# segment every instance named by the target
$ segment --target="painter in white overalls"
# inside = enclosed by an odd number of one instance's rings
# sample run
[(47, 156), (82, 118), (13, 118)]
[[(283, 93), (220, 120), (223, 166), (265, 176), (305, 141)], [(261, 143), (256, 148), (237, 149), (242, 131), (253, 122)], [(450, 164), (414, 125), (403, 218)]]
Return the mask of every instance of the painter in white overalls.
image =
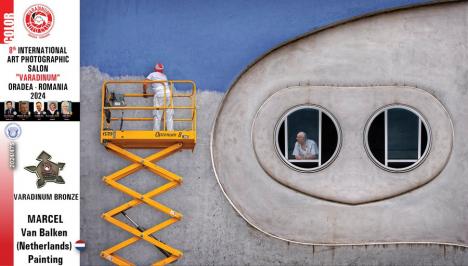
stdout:
[[(172, 105), (170, 99), (171, 93), (170, 88), (168, 82), (162, 83), (152, 83), (151, 88), (154, 94), (154, 106), (164, 106), (164, 103), (168, 106)], [(160, 63), (156, 64), (154, 69), (155, 71), (149, 74), (146, 79), (154, 81), (168, 81), (167, 77), (164, 73), (164, 65)], [(164, 114), (163, 110), (153, 110), (153, 122), (154, 120), (153, 130), (157, 131), (161, 131), (161, 122), (164, 118), (163, 114)], [(174, 109), (166, 109), (166, 130), (173, 131), (173, 119)], [(144, 84), (143, 89), (143, 93), (146, 94), (147, 84)], [(164, 96), (166, 96), (166, 101), (164, 102)]]

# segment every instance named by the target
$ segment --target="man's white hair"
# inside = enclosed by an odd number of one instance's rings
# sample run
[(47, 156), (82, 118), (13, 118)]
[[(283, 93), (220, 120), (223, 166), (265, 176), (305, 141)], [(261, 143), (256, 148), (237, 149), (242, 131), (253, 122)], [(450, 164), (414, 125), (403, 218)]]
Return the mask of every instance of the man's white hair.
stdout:
[(303, 131), (301, 131), (297, 133), (297, 135), (302, 134), (306, 140), (307, 138), (307, 134)]

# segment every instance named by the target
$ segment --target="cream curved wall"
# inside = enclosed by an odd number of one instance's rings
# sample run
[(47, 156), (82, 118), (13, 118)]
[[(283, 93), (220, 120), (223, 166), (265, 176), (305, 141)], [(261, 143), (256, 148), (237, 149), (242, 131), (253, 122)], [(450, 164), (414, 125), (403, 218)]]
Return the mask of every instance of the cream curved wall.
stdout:
[[(468, 206), (465, 196), (468, 192), (468, 146), (464, 138), (468, 132), (468, 3), (462, 2), (402, 10), (361, 19), (324, 30), (291, 42), (264, 56), (243, 73), (227, 93), (220, 108), (213, 128), (211, 145), (213, 165), (220, 185), (233, 206), (249, 223), (267, 234), (289, 241), (310, 244), (351, 244), (413, 242), (447, 243), (468, 246)], [(367, 156), (362, 139), (366, 120), (378, 109), (388, 104), (404, 104), (415, 107), (428, 121), (431, 128), (432, 142), (430, 153), (420, 166), (406, 173), (390, 173), (376, 166)], [(274, 126), (285, 111), (298, 104), (317, 104), (330, 111), (337, 119), (342, 131), (342, 146), (336, 160), (325, 169), (314, 173), (299, 173), (284, 165), (274, 151)]]

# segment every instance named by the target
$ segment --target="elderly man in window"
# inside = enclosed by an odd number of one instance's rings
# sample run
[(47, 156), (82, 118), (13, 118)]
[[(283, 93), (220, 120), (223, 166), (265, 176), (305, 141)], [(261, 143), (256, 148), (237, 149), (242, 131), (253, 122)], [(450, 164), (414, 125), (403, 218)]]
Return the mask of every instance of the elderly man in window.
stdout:
[(295, 159), (300, 160), (308, 160), (317, 159), (318, 152), (318, 148), (316, 143), (312, 140), (311, 139), (307, 139), (307, 135), (306, 133), (301, 131), (297, 133), (295, 146), (293, 152), (293, 156), (295, 156)]

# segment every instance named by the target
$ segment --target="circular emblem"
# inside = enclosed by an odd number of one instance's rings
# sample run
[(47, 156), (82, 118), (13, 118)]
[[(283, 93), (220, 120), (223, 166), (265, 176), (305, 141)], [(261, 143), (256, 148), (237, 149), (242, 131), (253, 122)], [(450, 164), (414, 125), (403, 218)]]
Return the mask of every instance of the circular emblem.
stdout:
[(21, 135), (22, 131), (20, 126), (16, 123), (9, 123), (5, 128), (4, 132), (7, 138), (11, 140), (13, 140), (18, 139)]
[(50, 31), (54, 25), (55, 20), (54, 15), (51, 9), (45, 5), (41, 4), (36, 4), (29, 7), (24, 14), (24, 20), (23, 18), (24, 25), (28, 32), (30, 36), (37, 38), (43, 38), (49, 35)]

